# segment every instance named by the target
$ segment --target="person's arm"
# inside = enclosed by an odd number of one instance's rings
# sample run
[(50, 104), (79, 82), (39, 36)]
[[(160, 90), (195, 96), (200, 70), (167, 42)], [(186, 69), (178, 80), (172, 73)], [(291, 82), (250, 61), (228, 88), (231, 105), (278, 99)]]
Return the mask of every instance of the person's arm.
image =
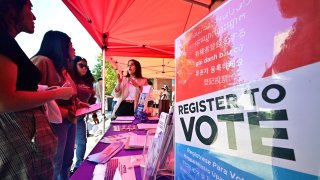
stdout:
[(52, 90), (40, 92), (24, 91), (16, 91), (17, 75), (17, 69), (18, 71), (17, 65), (10, 60), (6, 56), (0, 55), (0, 113), (5, 112), (11, 112), (25, 110), (39, 106), (50, 100), (57, 99), (69, 99), (72, 94), (72, 88), (60, 88)]
[(120, 92), (122, 87), (121, 88), (121, 84), (123, 80), (123, 75), (119, 73), (117, 75), (117, 83), (114, 89), (115, 93), (119, 93)]
[(93, 89), (92, 92), (92, 93), (88, 101), (89, 104), (95, 104), (97, 99), (95, 95), (96, 95), (96, 93)]
[(123, 86), (122, 83), (123, 85), (123, 78), (124, 80), (123, 76), (118, 73), (117, 78), (117, 82), (116, 86), (115, 86), (113, 91), (111, 95), (114, 97), (118, 97), (117, 98), (121, 96), (121, 94)]
[(90, 104), (82, 101), (78, 98), (76, 98), (76, 101), (77, 109), (86, 108), (87, 108), (91, 105)]

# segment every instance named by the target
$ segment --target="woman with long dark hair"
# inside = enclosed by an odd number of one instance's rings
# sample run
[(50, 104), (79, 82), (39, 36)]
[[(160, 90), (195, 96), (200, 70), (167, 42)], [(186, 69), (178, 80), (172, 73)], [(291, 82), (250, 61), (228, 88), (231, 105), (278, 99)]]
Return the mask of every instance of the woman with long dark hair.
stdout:
[(68, 68), (75, 55), (75, 51), (72, 45), (71, 38), (65, 33), (58, 31), (49, 31), (45, 33), (39, 50), (32, 59), (32, 61), (39, 69), (42, 74), (40, 84), (51, 86), (65, 87), (66, 86), (72, 87), (73, 91), (73, 94), (71, 98), (67, 100), (58, 100), (56, 101), (60, 109), (62, 117), (62, 123), (51, 123), (53, 129), (58, 139), (58, 147), (57, 152), (54, 158), (54, 179), (68, 179), (71, 166), (74, 154), (76, 127), (76, 110), (81, 106), (76, 97), (77, 90), (74, 82), (67, 71)]
[(117, 83), (113, 91), (113, 97), (119, 98), (119, 99), (114, 107), (112, 114), (113, 119), (117, 116), (133, 116), (138, 104), (139, 96), (142, 90), (142, 86), (148, 85), (147, 80), (147, 79), (142, 76), (142, 69), (140, 64), (139, 61), (135, 60), (136, 59), (132, 59), (128, 61), (128, 67), (127, 74), (124, 78), (122, 74), (118, 74), (118, 75)]
[(0, 0), (0, 97), (0, 175), (1, 179), (53, 179), (53, 157), (56, 151), (57, 141), (48, 121), (43, 104), (54, 99), (69, 99), (72, 93), (72, 88), (62, 88), (40, 92), (37, 92), (38, 86), (41, 76), (39, 71), (30, 60), (17, 43), (14, 38), (21, 32), (34, 33), (34, 23), (35, 17), (31, 11), (32, 7), (30, 0)]
[[(87, 64), (87, 60), (79, 56), (76, 56), (74, 60), (73, 59), (71, 67), (69, 71), (69, 72), (77, 87), (77, 96), (80, 101), (91, 104), (94, 104), (96, 99), (95, 96), (95, 92), (93, 88), (94, 78)], [(85, 115), (81, 115), (83, 116), (77, 117), (76, 140), (76, 162), (73, 170), (73, 174), (76, 171), (81, 164), (83, 160), (85, 154), (86, 148), (87, 139), (86, 134), (86, 128)]]

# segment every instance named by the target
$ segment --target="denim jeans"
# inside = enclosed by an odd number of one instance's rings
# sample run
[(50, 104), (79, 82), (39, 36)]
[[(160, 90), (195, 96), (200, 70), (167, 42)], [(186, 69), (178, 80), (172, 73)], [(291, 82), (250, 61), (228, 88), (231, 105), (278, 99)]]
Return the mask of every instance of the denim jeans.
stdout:
[(81, 164), (84, 158), (85, 153), (86, 149), (87, 138), (86, 133), (86, 129), (85, 116), (80, 116), (82, 117), (77, 118), (76, 138), (76, 159), (75, 168), (78, 168)]
[(112, 102), (111, 111), (112, 112), (113, 112), (115, 104), (118, 102), (113, 100)]
[(56, 136), (57, 136), (58, 140), (58, 145), (57, 152), (54, 158), (54, 179), (57, 180), (68, 180), (69, 178), (71, 165), (72, 165), (74, 153), (75, 141), (76, 128), (76, 124), (72, 124), (69, 120), (65, 119), (64, 119), (61, 124), (51, 124)]

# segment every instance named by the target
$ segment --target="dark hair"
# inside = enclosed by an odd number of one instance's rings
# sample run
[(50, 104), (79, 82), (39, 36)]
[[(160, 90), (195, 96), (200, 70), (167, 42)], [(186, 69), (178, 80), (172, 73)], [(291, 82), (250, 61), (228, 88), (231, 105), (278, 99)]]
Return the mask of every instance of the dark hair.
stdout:
[[(136, 78), (143, 78), (142, 74), (142, 70), (140, 62), (134, 59), (130, 59), (128, 62), (128, 64), (131, 60), (133, 62), (136, 68), (135, 75)], [(127, 73), (126, 77), (130, 77), (130, 75), (131, 74)]]
[(154, 86), (153, 85), (153, 83), (151, 79), (147, 79), (147, 81), (148, 85)]
[(51, 59), (58, 73), (61, 74), (63, 69), (63, 68), (68, 69), (68, 62), (70, 58), (69, 55), (69, 46), (71, 42), (71, 38), (66, 34), (62, 32), (58, 31), (54, 31), (50, 30), (51, 31), (46, 32), (44, 36), (39, 50), (34, 56), (41, 55), (45, 56)]
[(84, 83), (85, 84), (91, 87), (93, 86), (94, 78), (89, 68), (87, 70), (86, 74), (84, 76), (80, 76), (77, 70), (77, 63), (80, 61), (85, 61), (87, 64), (87, 60), (79, 56), (76, 56), (74, 60), (72, 62), (71, 69), (70, 67), (69, 73), (76, 84)]
[(102, 76), (101, 78), (100, 76), (97, 81), (103, 80)]
[(17, 24), (20, 20), (20, 16), (19, 16), (23, 8), (29, 0), (0, 0), (0, 30), (8, 31)]
[(160, 89), (163, 89), (167, 91), (169, 91), (169, 87), (166, 85), (162, 85), (164, 86)]

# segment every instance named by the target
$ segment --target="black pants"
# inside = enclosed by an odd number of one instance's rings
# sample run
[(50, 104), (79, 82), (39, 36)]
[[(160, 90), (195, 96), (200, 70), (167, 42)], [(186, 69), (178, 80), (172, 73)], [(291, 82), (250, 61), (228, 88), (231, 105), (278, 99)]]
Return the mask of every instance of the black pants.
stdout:
[(119, 107), (115, 113), (116, 116), (134, 116), (134, 103), (122, 101)]

